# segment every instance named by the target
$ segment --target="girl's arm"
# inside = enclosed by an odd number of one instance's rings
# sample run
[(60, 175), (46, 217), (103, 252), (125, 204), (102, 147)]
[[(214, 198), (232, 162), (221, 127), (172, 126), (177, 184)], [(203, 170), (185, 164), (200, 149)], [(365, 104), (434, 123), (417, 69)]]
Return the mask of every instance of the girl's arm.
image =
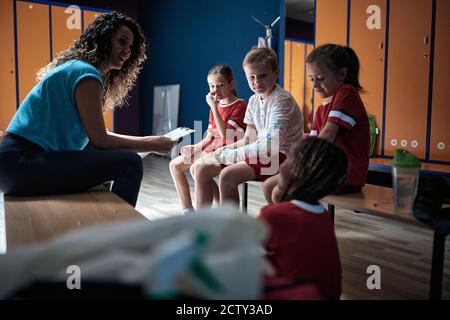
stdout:
[(132, 149), (137, 151), (146, 152), (151, 151), (161, 153), (168, 153), (176, 142), (161, 136), (150, 136), (140, 137), (115, 134), (107, 131), (105, 127), (102, 111), (102, 88), (98, 81), (92, 78), (88, 78), (81, 81), (78, 85), (76, 89), (75, 95), (77, 107), (81, 120), (84, 126), (90, 141), (96, 147), (102, 149)]
[(214, 98), (211, 94), (212, 93), (208, 93), (207, 97), (206, 95), (206, 100), (212, 112), (216, 125), (218, 132), (222, 139), (224, 139), (226, 135), (226, 125), (221, 118), (219, 113), (218, 110), (217, 104)]
[(339, 130), (339, 125), (335, 123), (331, 122), (327, 122), (324, 127), (321, 131), (318, 137), (329, 141), (330, 142), (334, 142), (335, 139)]

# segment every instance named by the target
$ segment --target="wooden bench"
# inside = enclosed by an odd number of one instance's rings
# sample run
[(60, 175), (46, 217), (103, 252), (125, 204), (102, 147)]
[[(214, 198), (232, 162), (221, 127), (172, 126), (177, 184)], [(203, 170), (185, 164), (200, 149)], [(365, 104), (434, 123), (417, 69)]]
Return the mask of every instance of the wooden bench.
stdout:
[(8, 249), (18, 246), (32, 244), (49, 240), (56, 236), (81, 228), (98, 224), (116, 222), (129, 219), (144, 218), (140, 213), (113, 193), (103, 188), (96, 188), (83, 193), (61, 195), (30, 197), (24, 197), (4, 196), (4, 206), (6, 230), (6, 241)]

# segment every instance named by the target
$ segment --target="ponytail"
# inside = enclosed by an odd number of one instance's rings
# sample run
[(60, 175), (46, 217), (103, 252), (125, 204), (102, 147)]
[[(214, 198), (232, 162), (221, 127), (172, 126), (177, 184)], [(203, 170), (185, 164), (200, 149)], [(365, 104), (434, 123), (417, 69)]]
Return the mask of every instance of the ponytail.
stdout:
[(339, 72), (343, 68), (347, 68), (347, 75), (343, 81), (345, 83), (352, 85), (357, 91), (362, 92), (364, 91), (359, 82), (359, 71), (360, 65), (359, 60), (354, 50), (347, 46), (342, 46), (334, 44), (325, 44), (316, 48), (307, 56), (306, 63), (316, 63), (323, 64), (334, 72)]

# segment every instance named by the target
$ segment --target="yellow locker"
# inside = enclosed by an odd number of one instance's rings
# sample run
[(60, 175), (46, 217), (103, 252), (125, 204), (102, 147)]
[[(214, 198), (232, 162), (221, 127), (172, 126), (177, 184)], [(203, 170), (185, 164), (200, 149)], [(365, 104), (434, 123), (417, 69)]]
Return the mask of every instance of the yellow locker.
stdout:
[(334, 43), (344, 45), (347, 43), (347, 20), (348, 0), (316, 0), (316, 14), (315, 29), (316, 27), (315, 43), (316, 47), (322, 44), (329, 43)]
[(291, 86), (290, 88), (291, 80), (291, 48), (292, 42), (288, 40), (285, 41), (284, 54), (284, 89), (290, 92), (291, 92)]
[[(84, 23), (84, 27), (85, 29), (100, 15), (104, 13), (100, 12), (87, 10), (83, 10)], [(103, 115), (105, 124), (107, 130), (113, 132), (114, 130), (114, 124), (113, 126), (114, 120), (114, 112), (110, 110), (109, 110), (103, 113)]]
[(50, 63), (50, 41), (49, 18), (49, 6), (45, 4), (40, 4), (22, 1), (16, 1), (17, 36), (18, 68), (19, 90), (19, 103), (21, 103), (29, 92), (36, 84), (36, 73), (42, 67)]
[[(333, 43), (343, 45), (347, 45), (347, 32), (348, 0), (316, 0), (316, 9), (315, 32), (315, 47), (328, 43)], [(314, 104), (315, 108), (319, 106), (323, 103), (323, 99), (316, 95), (314, 97)]]
[[(313, 89), (312, 84), (308, 77), (305, 77), (305, 90), (304, 107), (303, 112), (305, 128), (305, 132), (309, 132), (312, 128), (313, 124)], [(306, 51), (305, 60), (306, 62), (306, 58), (309, 54), (314, 48), (315, 47), (311, 44), (307, 44), (306, 47)]]
[(386, 93), (386, 116), (384, 147), (384, 155), (393, 155), (395, 148), (406, 148), (422, 159), (425, 158), (428, 103), (429, 74), (430, 62), (430, 45), (432, 10), (432, 2), (428, 0), (416, 0), (412, 6), (409, 0), (390, 1), (388, 59)]
[(302, 111), (303, 109), (304, 100), (305, 68), (305, 44), (298, 42), (292, 42), (292, 50), (291, 73), (291, 91), (290, 91)]
[[(350, 35), (349, 44), (355, 51), (360, 61), (360, 82), (365, 91), (361, 96), (368, 114), (373, 115), (380, 133), (383, 123), (383, 103), (385, 67), (385, 49), (386, 19), (386, 0), (360, 0), (351, 2), (350, 23)], [(380, 156), (381, 152), (381, 138), (377, 138), (375, 154)]]
[(81, 16), (81, 10), (73, 9), (71, 7), (51, 6), (52, 18), (52, 55), (53, 59), (56, 58), (59, 53), (67, 49), (75, 40), (79, 39), (81, 32), (82, 21)]
[(16, 110), (16, 101), (15, 64), (14, 41), (14, 23), (13, 0), (1, 0), (0, 3), (0, 55), (0, 95), (1, 99), (0, 112), (0, 143), (2, 140), (6, 129)]
[(450, 45), (450, 1), (446, 0), (436, 0), (435, 38), (434, 53), (433, 78), (433, 90), (432, 101), (431, 124), (430, 147), (430, 159), (450, 162), (450, 131), (448, 127), (450, 120), (450, 108), (448, 104), (450, 100), (450, 94), (448, 77), (450, 74), (450, 61), (449, 57)]

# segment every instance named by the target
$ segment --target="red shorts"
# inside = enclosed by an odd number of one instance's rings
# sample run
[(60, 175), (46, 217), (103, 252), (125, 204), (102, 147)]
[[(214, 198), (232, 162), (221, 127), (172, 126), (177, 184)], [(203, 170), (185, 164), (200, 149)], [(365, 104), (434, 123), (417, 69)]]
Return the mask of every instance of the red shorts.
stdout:
[[(270, 159), (264, 159), (264, 164), (260, 161), (259, 156), (257, 159), (253, 158), (246, 158), (245, 161), (253, 170), (256, 176), (254, 180), (259, 181), (264, 181), (272, 176), (276, 175), (279, 171), (280, 166), (286, 159), (286, 155), (280, 152), (278, 155), (276, 155)], [(270, 161), (267, 163), (265, 162)]]

